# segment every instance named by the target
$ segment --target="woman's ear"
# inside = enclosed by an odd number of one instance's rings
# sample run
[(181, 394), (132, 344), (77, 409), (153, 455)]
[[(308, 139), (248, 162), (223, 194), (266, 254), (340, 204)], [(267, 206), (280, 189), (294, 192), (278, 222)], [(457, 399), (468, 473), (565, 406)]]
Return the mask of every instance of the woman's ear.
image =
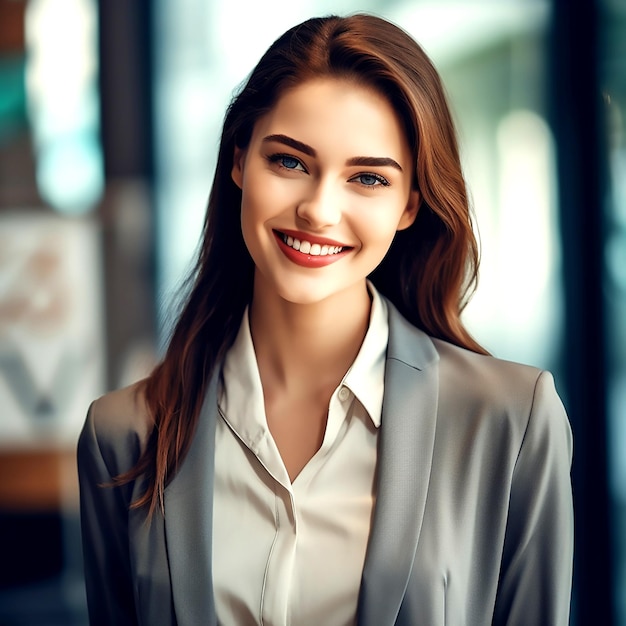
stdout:
[(414, 222), (417, 216), (422, 200), (420, 193), (416, 190), (411, 190), (406, 207), (400, 218), (397, 228), (397, 230), (404, 230), (410, 227)]
[(243, 186), (243, 175), (244, 165), (246, 150), (242, 148), (236, 146), (234, 150), (233, 162), (233, 166), (231, 172), (231, 178), (241, 190)]

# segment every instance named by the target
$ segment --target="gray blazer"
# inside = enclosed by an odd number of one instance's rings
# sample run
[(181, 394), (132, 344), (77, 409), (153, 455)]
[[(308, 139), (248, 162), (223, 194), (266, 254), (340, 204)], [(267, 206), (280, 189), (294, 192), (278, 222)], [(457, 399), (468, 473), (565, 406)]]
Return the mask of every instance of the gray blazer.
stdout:
[[(360, 626), (564, 625), (568, 623), (573, 545), (573, 522), (570, 471), (572, 443), (568, 420), (549, 373), (480, 355), (431, 338), (407, 322), (389, 302), (390, 328), (377, 475), (377, 498), (361, 584), (357, 620)], [(147, 523), (144, 510), (129, 510), (129, 503), (142, 491), (139, 483), (111, 489), (98, 486), (134, 465), (145, 443), (149, 422), (140, 396), (133, 387), (105, 395), (91, 406), (78, 446), (85, 573), (91, 624), (123, 626), (127, 624), (196, 626), (216, 624), (211, 573), (214, 436), (217, 414), (217, 379), (215, 375), (207, 392), (195, 438), (181, 468), (164, 492), (164, 510)]]

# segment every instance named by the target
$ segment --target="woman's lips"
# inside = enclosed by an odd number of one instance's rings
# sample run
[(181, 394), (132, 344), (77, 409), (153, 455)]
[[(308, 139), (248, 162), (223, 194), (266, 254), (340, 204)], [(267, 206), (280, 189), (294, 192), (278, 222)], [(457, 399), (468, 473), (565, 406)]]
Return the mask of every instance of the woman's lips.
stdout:
[(338, 242), (329, 239), (316, 237), (307, 234), (294, 231), (281, 231), (273, 230), (281, 251), (293, 262), (303, 267), (322, 267), (333, 263), (341, 258), (353, 248), (349, 246), (345, 246)]

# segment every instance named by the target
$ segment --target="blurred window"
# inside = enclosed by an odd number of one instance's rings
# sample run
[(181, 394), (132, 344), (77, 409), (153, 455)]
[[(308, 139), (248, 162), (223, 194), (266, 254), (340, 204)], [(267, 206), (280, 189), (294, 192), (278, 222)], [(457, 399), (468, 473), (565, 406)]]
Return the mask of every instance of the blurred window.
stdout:
[(65, 214), (81, 214), (94, 208), (101, 196), (103, 188), (102, 153), (99, 138), (99, 111), (97, 79), (97, 5), (95, 0), (30, 0), (27, 5), (26, 20), (26, 41), (28, 53), (26, 76), (30, 123), (37, 155), (37, 184), (42, 198), (55, 209)]
[(606, 256), (605, 261), (608, 310), (608, 426), (610, 489), (613, 507), (613, 529), (615, 568), (615, 583), (614, 596), (617, 601), (617, 624), (626, 624), (626, 5), (616, 0), (604, 0), (603, 7), (602, 34), (600, 52), (600, 78), (604, 93), (604, 101), (608, 127), (608, 166), (609, 190), (606, 209), (608, 219)]

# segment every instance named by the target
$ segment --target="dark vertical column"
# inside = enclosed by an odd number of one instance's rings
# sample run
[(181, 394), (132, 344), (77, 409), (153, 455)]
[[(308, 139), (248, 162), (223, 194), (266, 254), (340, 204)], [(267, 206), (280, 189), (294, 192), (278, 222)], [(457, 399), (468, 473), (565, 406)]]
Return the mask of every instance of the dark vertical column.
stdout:
[(613, 624), (611, 541), (609, 515), (607, 448), (605, 299), (603, 287), (603, 271), (606, 179), (605, 130), (602, 118), (602, 99), (599, 77), (599, 8), (595, 0), (554, 0), (550, 53), (551, 59), (550, 86), (552, 123), (556, 138), (558, 161), (558, 176), (566, 313), (565, 318), (564, 369), (567, 379), (567, 406), (574, 433), (574, 451), (573, 476), (576, 533), (575, 538), (574, 620), (579, 625), (601, 624), (607, 626)]
[(153, 139), (152, 90), (153, 74), (152, 51), (152, 0), (99, 0), (99, 40), (102, 142), (105, 159), (105, 173), (108, 178), (135, 176), (151, 179), (153, 172)]
[(98, 5), (100, 77), (101, 130), (106, 182), (105, 194), (101, 209), (105, 255), (107, 336), (108, 354), (108, 386), (116, 387), (141, 374), (132, 364), (154, 344), (155, 321), (153, 176), (154, 172), (153, 139), (153, 29), (152, 0), (100, 0)]

